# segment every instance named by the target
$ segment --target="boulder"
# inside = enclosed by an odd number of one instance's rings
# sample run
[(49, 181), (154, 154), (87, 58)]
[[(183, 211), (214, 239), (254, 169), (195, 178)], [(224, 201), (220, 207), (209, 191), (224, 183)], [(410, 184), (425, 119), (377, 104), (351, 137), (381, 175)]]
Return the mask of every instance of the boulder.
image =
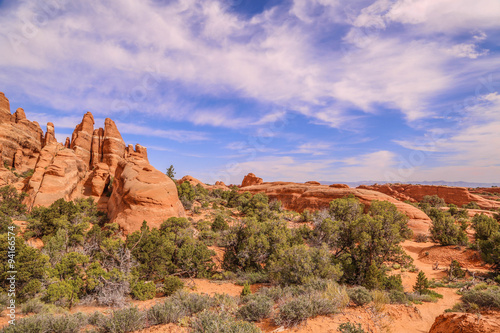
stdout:
[(242, 182), (241, 187), (243, 187), (261, 184), (263, 183), (263, 179), (255, 176), (253, 173), (248, 173), (244, 178)]
[(128, 160), (122, 160), (118, 163), (114, 180), (112, 186), (113, 187), (112, 194), (108, 203), (108, 213), (111, 220), (119, 223), (125, 233), (131, 233), (140, 229), (143, 221), (147, 221), (150, 227), (158, 228), (162, 222), (170, 217), (184, 217), (185, 213), (182, 205), (178, 198), (177, 189), (175, 184), (168, 176), (152, 167), (146, 160), (137, 158), (132, 158)]
[(490, 312), (492, 313), (483, 313), (479, 315), (471, 313), (446, 313), (436, 317), (434, 323), (428, 333), (461, 333), (465, 332), (470, 333), (491, 333), (500, 332), (500, 313)]
[(329, 186), (329, 187), (336, 188), (351, 188), (348, 185), (344, 184), (332, 184), (330, 185)]

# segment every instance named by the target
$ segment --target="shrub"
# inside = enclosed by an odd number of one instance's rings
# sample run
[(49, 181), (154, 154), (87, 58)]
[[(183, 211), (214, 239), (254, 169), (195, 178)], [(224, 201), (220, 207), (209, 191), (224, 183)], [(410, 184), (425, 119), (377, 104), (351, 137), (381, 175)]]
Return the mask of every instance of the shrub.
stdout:
[(465, 277), (465, 272), (461, 267), (460, 263), (456, 260), (452, 260), (450, 265), (448, 278), (449, 278), (450, 281), (452, 281), (456, 279), (460, 279)]
[(500, 287), (494, 286), (495, 287), (490, 287), (486, 289), (480, 290), (475, 289), (464, 292), (461, 299), (466, 305), (475, 304), (481, 308), (488, 309), (500, 309)]
[(244, 320), (249, 321), (259, 321), (265, 318), (269, 317), (273, 305), (273, 301), (268, 297), (264, 295), (256, 294), (258, 295), (248, 296), (244, 299), (245, 304), (237, 310), (238, 317)]
[(415, 242), (424, 243), (422, 242), (427, 242), (427, 237), (428, 239), (427, 235), (423, 234), (417, 234), (415, 237)]
[(191, 328), (194, 333), (261, 333), (260, 329), (252, 324), (244, 321), (237, 321), (233, 318), (225, 314), (205, 310), (197, 315), (191, 322)]
[(372, 301), (373, 300), (372, 296), (369, 291), (365, 287), (359, 286), (355, 287), (354, 287), (347, 290), (350, 300), (359, 306), (366, 304)]
[(152, 325), (156, 325), (172, 323), (177, 323), (180, 319), (184, 317), (188, 314), (185, 308), (178, 302), (171, 298), (167, 298), (164, 303), (157, 304), (151, 307), (147, 312), (147, 316), (148, 322)]
[(348, 323), (343, 323), (338, 327), (338, 331), (342, 333), (364, 333), (366, 332), (362, 329), (361, 324), (357, 323), (357, 325), (350, 322), (346, 322)]
[(185, 309), (189, 316), (207, 309), (212, 305), (213, 301), (209, 296), (205, 295), (201, 295), (193, 293), (189, 293), (184, 291), (178, 291), (171, 296), (172, 300), (179, 304)]
[(421, 294), (428, 290), (429, 286), (429, 284), (428, 280), (423, 271), (420, 271), (418, 274), (416, 283), (415, 284), (413, 287), (413, 290)]
[(408, 299), (406, 295), (403, 291), (397, 290), (393, 290), (389, 291), (389, 299), (391, 304), (404, 304), (408, 303)]
[(446, 206), (445, 200), (442, 198), (436, 195), (430, 195), (432, 196), (427, 195), (422, 198), (421, 203), (425, 204), (426, 203), (430, 205), (431, 207), (438, 208)]
[(30, 314), (30, 313), (34, 314), (38, 314), (44, 312), (46, 309), (46, 305), (38, 299), (34, 298), (36, 299), (31, 299), (22, 304), (21, 309), (21, 313), (26, 314)]
[(212, 230), (212, 231), (216, 232), (223, 231), (229, 229), (229, 226), (225, 219), (220, 214), (215, 217), (214, 221), (211, 226)]
[(166, 296), (169, 296), (176, 292), (176, 291), (181, 290), (184, 288), (184, 283), (179, 277), (175, 276), (167, 276), (164, 280), (163, 287), (163, 291)]
[(460, 225), (456, 223), (454, 218), (448, 213), (444, 213), (436, 209), (432, 209), (429, 215), (432, 220), (432, 225), (430, 229), (431, 236), (433, 241), (441, 244), (442, 245), (454, 245), (458, 244), (463, 245), (467, 245), (468, 239), (465, 229), (467, 228), (467, 224), (463, 223)]
[(342, 271), (340, 265), (335, 265), (329, 252), (326, 246), (319, 249), (309, 247), (305, 245), (297, 245), (288, 248), (272, 257), (269, 261), (268, 270), (272, 281), (282, 284), (302, 284), (311, 279), (317, 277), (338, 280), (342, 275)]
[(476, 202), (472, 201), (468, 203), (463, 205), (462, 208), (469, 209), (481, 209), (481, 208)]
[(245, 283), (243, 288), (240, 294), (240, 296), (242, 296), (243, 297), (251, 294), (250, 285), (247, 283)]
[(156, 286), (154, 282), (152, 282), (138, 281), (132, 288), (132, 295), (133, 295), (135, 299), (143, 301), (145, 300), (152, 299), (155, 297), (156, 293)]
[(308, 295), (302, 295), (295, 298), (289, 300), (280, 306), (278, 315), (274, 319), (275, 324), (279, 326), (284, 326), (288, 327), (295, 326), (306, 320), (313, 315), (313, 308), (311, 300)]
[(264, 271), (259, 271), (255, 272), (239, 272), (236, 278), (236, 284), (243, 285), (247, 283), (251, 285), (253, 284), (260, 283), (265, 283), (269, 281), (269, 277), (267, 273)]
[(142, 329), (144, 326), (144, 314), (139, 311), (137, 307), (132, 307), (118, 310), (112, 312), (110, 316), (105, 316), (99, 313), (95, 314), (93, 320), (92, 318), (91, 324), (97, 326), (98, 332), (107, 333), (124, 333), (131, 332)]
[(76, 314), (68, 315), (59, 315), (55, 316), (46, 314), (31, 316), (19, 319), (17, 319), (15, 325), (9, 325), (0, 331), (3, 333), (44, 333), (48, 332), (63, 333), (76, 333), (80, 331), (82, 327), (87, 326), (87, 321), (85, 317), (81, 312)]

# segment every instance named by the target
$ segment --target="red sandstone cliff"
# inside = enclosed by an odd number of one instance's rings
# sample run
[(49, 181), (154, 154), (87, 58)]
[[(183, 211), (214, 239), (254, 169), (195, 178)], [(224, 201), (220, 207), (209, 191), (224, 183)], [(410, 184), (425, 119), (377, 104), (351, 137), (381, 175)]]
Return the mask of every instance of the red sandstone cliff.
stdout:
[(323, 185), (316, 182), (308, 182), (303, 184), (290, 182), (276, 182), (268, 183), (264, 182), (258, 185), (242, 186), (239, 192), (262, 193), (268, 195), (271, 200), (277, 200), (281, 201), (284, 208), (301, 212), (307, 209), (312, 210), (324, 209), (329, 207), (329, 202), (335, 199), (341, 198), (352, 194), (368, 207), (373, 200), (385, 201), (392, 202), (399, 210), (410, 218), (409, 225), (416, 233), (427, 233), (431, 222), (430, 218), (423, 212), (419, 209), (380, 192), (364, 189), (356, 189), (338, 185), (333, 186)]
[(422, 185), (400, 184), (392, 185), (388, 184), (382, 185), (374, 185), (368, 186), (362, 185), (357, 188), (360, 189), (366, 189), (380, 192), (403, 201), (408, 200), (412, 202), (418, 202), (422, 200), (425, 195), (436, 195), (444, 199), (447, 204), (454, 204), (460, 207), (471, 202), (476, 202), (478, 206), (484, 209), (491, 209), (500, 208), (500, 202), (486, 199), (478, 195), (470, 193), (468, 189), (463, 187), (452, 187), (444, 186)]
[[(146, 148), (139, 145), (126, 147), (124, 142), (114, 122), (110, 118), (106, 118), (104, 128), (94, 129), (94, 119), (90, 111), (84, 115), (81, 123), (76, 126), (71, 139), (67, 138), (64, 146), (56, 141), (54, 124), (48, 123), (45, 135), (38, 123), (27, 120), (23, 109), (19, 109), (12, 115), (8, 99), (0, 92), (0, 157), (2, 161), (0, 168), (0, 186), (10, 184), (29, 193), (26, 201), (29, 207), (40, 206), (47, 206), (59, 199), (72, 200), (79, 198), (92, 197), (97, 201), (99, 208), (108, 212), (112, 222), (116, 222), (128, 233), (139, 229), (144, 220), (156, 228), (163, 220), (173, 216), (186, 216), (178, 197), (176, 187), (171, 179), (151, 166), (148, 161)], [(26, 179), (16, 176), (31, 169), (34, 174)]]

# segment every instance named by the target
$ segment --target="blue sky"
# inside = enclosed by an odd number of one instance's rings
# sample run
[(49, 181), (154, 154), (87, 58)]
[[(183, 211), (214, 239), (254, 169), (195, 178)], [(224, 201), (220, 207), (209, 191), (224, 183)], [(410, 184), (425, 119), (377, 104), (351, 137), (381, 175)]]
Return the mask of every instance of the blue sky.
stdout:
[(253, 172), (267, 181), (301, 181), (314, 180), (351, 181), (368, 180), (391, 181), (449, 181), (500, 182), (500, 1), (496, 0), (191, 0), (158, 0), (18, 1), (0, 0), (0, 88), (11, 101), (11, 108), (24, 107), (28, 118), (42, 123), (53, 122), (60, 141), (69, 136), (86, 111), (92, 111), (99, 127), (107, 116), (116, 121), (126, 143), (139, 143), (147, 147), (151, 163), (162, 172), (172, 163), (179, 177), (189, 174), (206, 182), (240, 183), (245, 174)]

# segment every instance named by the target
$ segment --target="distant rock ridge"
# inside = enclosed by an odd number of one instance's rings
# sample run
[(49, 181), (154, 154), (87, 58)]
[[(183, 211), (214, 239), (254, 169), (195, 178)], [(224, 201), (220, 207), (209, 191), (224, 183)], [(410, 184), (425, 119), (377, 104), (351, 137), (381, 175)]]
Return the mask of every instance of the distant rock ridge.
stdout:
[[(11, 115), (9, 100), (0, 91), (0, 157), (2, 161), (0, 168), (0, 187), (9, 184), (28, 193), (26, 201), (29, 207), (48, 206), (58, 199), (73, 200), (79, 198), (93, 197), (101, 210), (107, 211), (112, 222), (117, 222), (127, 234), (139, 230), (144, 220), (154, 227), (159, 226), (162, 221), (173, 216), (186, 216), (183, 207), (179, 200), (176, 187), (172, 180), (149, 164), (147, 154), (147, 149), (139, 144), (127, 147), (114, 121), (106, 117), (104, 128), (94, 129), (94, 117), (89, 111), (84, 115), (81, 123), (76, 126), (71, 138), (66, 138), (64, 145), (56, 141), (54, 124), (48, 122), (45, 134), (38, 123), (27, 120), (23, 109), (19, 109)], [(13, 168), (19, 174), (33, 169), (33, 176), (20, 180), (6, 167)]]
[(431, 185), (394, 184), (390, 184), (378, 185), (377, 184), (369, 186), (363, 185), (357, 187), (360, 189), (366, 189), (380, 192), (403, 201), (407, 200), (411, 202), (419, 202), (427, 195), (436, 195), (444, 199), (447, 204), (454, 204), (460, 207), (471, 202), (475, 202), (480, 207), (484, 209), (493, 209), (500, 208), (500, 202), (493, 200), (486, 199), (478, 195), (471, 193), (466, 187), (455, 187)]
[(359, 199), (365, 206), (369, 206), (373, 200), (392, 202), (397, 208), (401, 212), (408, 216), (409, 220), (409, 227), (416, 233), (422, 233), (427, 234), (431, 221), (429, 217), (421, 210), (409, 204), (405, 203), (390, 196), (374, 190), (349, 188), (349, 186), (341, 184), (335, 184), (334, 186), (322, 185), (317, 182), (309, 181), (305, 183), (281, 182), (260, 182), (260, 184), (248, 185), (244, 186), (245, 180), (258, 178), (254, 174), (250, 174), (245, 177), (239, 191), (244, 192), (248, 191), (253, 194), (260, 193), (264, 193), (272, 200), (277, 200), (281, 201), (284, 208), (300, 212), (307, 210), (319, 210), (328, 208), (330, 201), (352, 195)]

